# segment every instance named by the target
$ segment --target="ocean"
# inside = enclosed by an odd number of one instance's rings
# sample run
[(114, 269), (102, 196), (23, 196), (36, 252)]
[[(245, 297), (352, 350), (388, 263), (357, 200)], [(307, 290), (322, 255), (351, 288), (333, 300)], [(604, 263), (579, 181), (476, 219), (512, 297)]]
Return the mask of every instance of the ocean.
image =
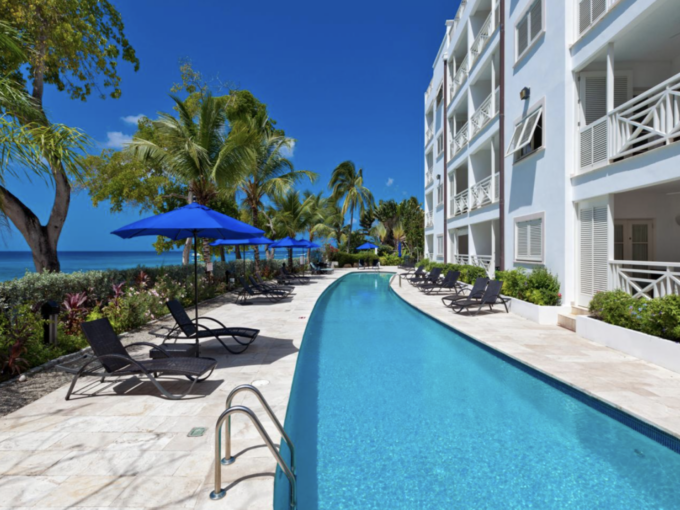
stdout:
[[(112, 269), (123, 269), (144, 266), (154, 267), (168, 265), (177, 265), (182, 263), (182, 251), (167, 252), (160, 255), (153, 251), (63, 251), (58, 253), (62, 272), (67, 272)], [(27, 271), (35, 272), (32, 256), (29, 251), (0, 251), (0, 281), (4, 281), (22, 277)], [(285, 258), (285, 250), (277, 250), (277, 257)], [(226, 260), (234, 260), (236, 256), (232, 253), (226, 255)], [(246, 254), (246, 258), (252, 259), (252, 250)]]

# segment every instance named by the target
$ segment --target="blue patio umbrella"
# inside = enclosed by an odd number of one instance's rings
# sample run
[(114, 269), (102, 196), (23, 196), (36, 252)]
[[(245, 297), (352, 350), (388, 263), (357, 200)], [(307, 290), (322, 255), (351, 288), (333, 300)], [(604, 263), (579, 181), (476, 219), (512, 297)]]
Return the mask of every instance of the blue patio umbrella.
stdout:
[[(270, 245), (275, 242), (271, 240), (264, 237), (257, 237), (259, 238), (237, 239), (221, 239), (217, 240), (210, 244), (212, 246), (225, 246), (223, 245), (232, 246), (238, 245), (241, 246)], [(246, 272), (246, 266), (245, 257), (243, 257), (244, 275), (244, 279)]]
[[(299, 241), (289, 236), (281, 239), (271, 244), (270, 247), (275, 248), (288, 248), (290, 250), (290, 259), (292, 259), (292, 252), (292, 248), (302, 247), (299, 242)], [(292, 270), (292, 266), (290, 269)]]
[(401, 257), (402, 255), (402, 245), (400, 240), (398, 243), (398, 256)]
[(379, 247), (369, 242), (367, 242), (362, 245), (358, 247), (357, 246), (357, 250), (361, 250), (378, 249)]
[(198, 319), (197, 245), (197, 238), (240, 239), (259, 238), (265, 233), (261, 230), (197, 203), (193, 203), (163, 214), (143, 219), (116, 230), (111, 233), (125, 239), (141, 236), (163, 236), (173, 240), (180, 240), (193, 237), (194, 243), (194, 261), (195, 313), (196, 319)]

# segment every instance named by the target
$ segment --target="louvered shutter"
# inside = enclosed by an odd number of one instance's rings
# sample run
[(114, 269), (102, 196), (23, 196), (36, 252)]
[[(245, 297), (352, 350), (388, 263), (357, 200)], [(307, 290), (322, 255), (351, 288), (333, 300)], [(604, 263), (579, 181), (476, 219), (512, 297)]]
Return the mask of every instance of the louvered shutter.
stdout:
[(606, 9), (606, 4), (607, 0), (592, 0), (591, 7), (591, 24), (595, 22), (599, 17), (605, 13)]
[(579, 281), (580, 285), (579, 296), (579, 304), (586, 307), (590, 300), (597, 292), (606, 291), (608, 286), (608, 233), (607, 206), (583, 207), (579, 211), (580, 246), (579, 250), (580, 256)]
[(586, 125), (589, 125), (606, 115), (606, 95), (607, 93), (606, 76), (585, 76), (585, 90), (584, 113)]
[(529, 231), (527, 222), (518, 222), (516, 227), (517, 229), (517, 259), (526, 259), (529, 255), (528, 251), (528, 247)]
[(528, 26), (529, 21), (526, 15), (520, 22), (517, 26), (517, 56), (520, 56), (527, 48), (529, 43), (529, 39)]
[(614, 107), (616, 108), (620, 106), (629, 100), (628, 87), (628, 76), (624, 75), (615, 76), (614, 85)]
[(591, 0), (582, 0), (579, 4), (579, 33), (583, 33), (591, 24)]
[(530, 9), (530, 40), (533, 41), (538, 35), (541, 31), (542, 27), (542, 0), (536, 0), (534, 4)]

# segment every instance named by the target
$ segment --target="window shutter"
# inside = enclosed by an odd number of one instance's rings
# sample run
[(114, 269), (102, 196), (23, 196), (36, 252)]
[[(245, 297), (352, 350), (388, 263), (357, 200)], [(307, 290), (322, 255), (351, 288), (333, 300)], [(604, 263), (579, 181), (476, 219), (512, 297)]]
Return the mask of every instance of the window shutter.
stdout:
[(607, 290), (608, 272), (608, 239), (607, 206), (586, 207), (579, 210), (580, 240), (580, 273), (579, 277), (580, 285), (580, 293), (584, 298), (582, 304), (587, 305), (587, 301), (596, 293)]
[(530, 28), (530, 40), (533, 41), (538, 35), (541, 31), (542, 27), (542, 0), (537, 0), (534, 4), (530, 9), (530, 15), (531, 19)]
[(606, 0), (591, 0), (592, 9), (591, 13), (591, 24), (595, 22), (599, 17), (605, 13), (606, 9)]
[(593, 207), (593, 287), (595, 292), (607, 291), (608, 256), (607, 206)]
[(525, 259), (529, 256), (528, 249), (528, 240), (529, 236), (528, 229), (528, 222), (517, 222), (517, 259)]
[(581, 168), (584, 168), (593, 164), (593, 154), (592, 147), (593, 129), (587, 129), (582, 131), (580, 135), (580, 152)]
[(528, 222), (529, 226), (530, 241), (529, 248), (529, 255), (531, 259), (542, 260), (542, 249), (543, 245), (542, 234), (542, 219), (536, 219)]
[(528, 26), (529, 21), (526, 15), (520, 22), (517, 27), (517, 56), (521, 55), (527, 48), (529, 43), (529, 39)]
[(606, 115), (606, 76), (585, 76), (585, 99), (584, 112), (586, 125), (589, 125)]
[(624, 75), (615, 76), (614, 87), (614, 107), (616, 108), (620, 106), (629, 100), (628, 93), (628, 76)]
[(583, 33), (591, 24), (591, 0), (582, 0), (579, 5), (579, 33)]
[(608, 143), (607, 130), (607, 119), (592, 127), (592, 163), (598, 163), (607, 159), (608, 154), (607, 147)]

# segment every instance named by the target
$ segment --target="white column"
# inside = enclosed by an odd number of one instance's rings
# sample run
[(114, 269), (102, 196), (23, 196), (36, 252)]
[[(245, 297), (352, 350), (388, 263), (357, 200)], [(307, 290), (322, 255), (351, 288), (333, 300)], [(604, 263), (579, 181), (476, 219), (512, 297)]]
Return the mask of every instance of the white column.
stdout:
[(490, 157), (491, 155), (491, 188), (490, 186), (491, 194), (491, 198), (492, 204), (495, 199), (496, 194), (495, 191), (496, 186), (495, 171), (496, 173), (495, 166), (495, 161), (496, 157), (495, 150), (496, 152), (495, 145), (495, 141), (493, 137), (491, 140)]
[(495, 222), (493, 219), (491, 222), (491, 259), (489, 273), (490, 279), (495, 277), (496, 253), (496, 243), (495, 241), (496, 237), (495, 226)]
[(614, 89), (615, 85), (614, 64), (614, 42), (609, 42), (607, 49), (606, 74), (607, 88), (606, 104), (607, 112), (608, 113), (614, 109)]

